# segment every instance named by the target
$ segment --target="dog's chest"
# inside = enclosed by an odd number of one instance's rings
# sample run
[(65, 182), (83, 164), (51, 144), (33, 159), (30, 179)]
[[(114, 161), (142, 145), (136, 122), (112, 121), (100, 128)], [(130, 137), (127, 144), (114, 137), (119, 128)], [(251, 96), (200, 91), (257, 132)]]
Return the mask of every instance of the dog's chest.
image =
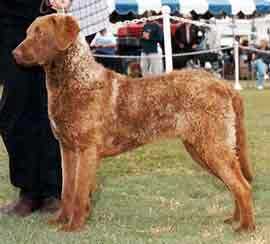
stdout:
[(78, 89), (75, 87), (71, 87), (71, 89), (65, 88), (57, 89), (53, 89), (48, 91), (48, 104), (49, 116), (54, 133), (57, 138), (63, 143), (67, 145), (77, 146), (81, 146), (89, 144), (93, 139), (96, 135), (97, 128), (99, 125), (98, 121), (100, 120), (99, 115), (100, 108), (98, 107), (98, 103), (95, 96), (91, 96), (88, 91), (82, 89)]
[(55, 133), (58, 137), (62, 135), (65, 128), (69, 128), (72, 123), (72, 117), (69, 115), (73, 114), (73, 110), (71, 106), (69, 106), (65, 100), (67, 99), (64, 99), (65, 95), (59, 90), (55, 89), (56, 90), (50, 90), (48, 93), (48, 109), (51, 125)]
[(53, 91), (51, 95), (49, 97), (49, 111), (51, 116), (52, 116), (56, 123), (59, 123), (60, 121), (73, 123), (71, 122), (77, 121), (81, 119), (80, 115), (85, 109), (85, 107), (88, 107), (90, 103), (90, 97), (88, 100), (83, 93), (80, 93), (76, 94), (76, 90), (72, 91), (68, 90), (65, 89)]

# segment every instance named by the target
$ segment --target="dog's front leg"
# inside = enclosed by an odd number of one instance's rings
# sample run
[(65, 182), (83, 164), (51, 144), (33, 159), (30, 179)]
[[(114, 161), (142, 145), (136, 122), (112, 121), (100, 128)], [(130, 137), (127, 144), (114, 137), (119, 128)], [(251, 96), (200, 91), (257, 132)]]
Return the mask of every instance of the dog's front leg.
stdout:
[(79, 156), (78, 163), (76, 171), (75, 184), (75, 189), (73, 197), (72, 206), (73, 212), (71, 218), (67, 224), (63, 225), (61, 229), (65, 231), (69, 231), (80, 230), (84, 225), (87, 217), (90, 211), (91, 206), (90, 205), (90, 196), (89, 198), (90, 193), (94, 191), (96, 186), (96, 172), (98, 161), (97, 149), (96, 145), (92, 145), (86, 149), (77, 151)]
[(56, 224), (67, 223), (72, 217), (73, 212), (73, 208), (72, 204), (75, 188), (75, 179), (76, 169), (78, 162), (78, 155), (77, 151), (71, 150), (61, 143), (60, 144), (62, 163), (62, 189), (61, 202), (61, 206), (59, 210), (54, 217), (50, 220), (49, 219), (49, 224)]

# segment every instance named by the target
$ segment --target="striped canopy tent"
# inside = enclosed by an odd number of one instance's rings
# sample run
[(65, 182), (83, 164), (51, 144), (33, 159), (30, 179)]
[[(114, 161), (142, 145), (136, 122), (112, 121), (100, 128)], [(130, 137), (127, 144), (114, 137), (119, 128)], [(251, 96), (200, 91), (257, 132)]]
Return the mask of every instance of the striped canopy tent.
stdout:
[(247, 15), (251, 15), (256, 11), (260, 13), (270, 13), (270, 0), (107, 0), (110, 7), (111, 11), (116, 11), (118, 14), (123, 15), (130, 13), (138, 14), (142, 14), (146, 11), (151, 10), (158, 12), (160, 11), (163, 5), (168, 5), (171, 9), (172, 12), (179, 12), (185, 14), (194, 11), (198, 14), (203, 14), (208, 11), (214, 15), (224, 13), (228, 15), (234, 15), (240, 12)]

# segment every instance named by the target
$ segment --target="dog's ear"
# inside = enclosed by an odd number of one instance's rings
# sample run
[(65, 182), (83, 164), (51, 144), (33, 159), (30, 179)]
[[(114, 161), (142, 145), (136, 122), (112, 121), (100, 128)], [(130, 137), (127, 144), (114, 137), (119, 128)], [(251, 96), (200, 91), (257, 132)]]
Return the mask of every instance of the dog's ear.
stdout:
[(52, 21), (55, 29), (55, 35), (57, 48), (61, 51), (63, 51), (67, 49), (73, 43), (74, 43), (77, 38), (80, 31), (80, 29), (79, 25), (74, 17), (67, 15), (60, 15), (60, 14), (52, 17)]

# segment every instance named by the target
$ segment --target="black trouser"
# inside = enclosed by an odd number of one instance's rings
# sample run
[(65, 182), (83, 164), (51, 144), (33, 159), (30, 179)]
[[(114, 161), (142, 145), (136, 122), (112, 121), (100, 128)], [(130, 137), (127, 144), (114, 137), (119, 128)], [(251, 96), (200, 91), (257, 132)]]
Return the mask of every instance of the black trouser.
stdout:
[(4, 83), (4, 89), (0, 105), (0, 131), (9, 156), (10, 176), (11, 183), (16, 187), (20, 188), (20, 192), (32, 198), (42, 198), (54, 196), (59, 197), (61, 192), (61, 163), (59, 145), (52, 133), (49, 122), (47, 108), (47, 98), (44, 71), (40, 68), (23, 68), (16, 65), (11, 55), (12, 49), (16, 47), (24, 37), (26, 28), (22, 26), (0, 26), (1, 37), (0, 44), (0, 78)]
[(89, 45), (90, 45), (94, 38), (95, 38), (96, 34), (96, 33), (89, 35), (85, 37), (86, 40)]
[[(58, 144), (52, 135), (50, 126), (47, 120), (36, 122), (25, 121), (17, 127), (19, 128), (13, 128), (7, 135), (3, 135), (3, 140), (9, 156), (10, 180), (13, 185), (19, 188), (22, 193), (33, 199), (41, 199), (49, 197), (60, 197), (61, 191), (61, 176), (60, 157), (58, 149)], [(30, 124), (32, 128), (28, 128)]]

